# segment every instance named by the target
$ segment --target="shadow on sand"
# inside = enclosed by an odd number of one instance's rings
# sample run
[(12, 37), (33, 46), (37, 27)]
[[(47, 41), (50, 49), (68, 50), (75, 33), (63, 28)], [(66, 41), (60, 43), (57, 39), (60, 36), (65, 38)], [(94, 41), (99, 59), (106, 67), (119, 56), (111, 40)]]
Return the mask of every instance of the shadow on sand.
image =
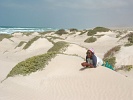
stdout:
[(82, 68), (78, 71), (82, 71), (89, 68), (90, 67), (85, 67), (83, 68)]

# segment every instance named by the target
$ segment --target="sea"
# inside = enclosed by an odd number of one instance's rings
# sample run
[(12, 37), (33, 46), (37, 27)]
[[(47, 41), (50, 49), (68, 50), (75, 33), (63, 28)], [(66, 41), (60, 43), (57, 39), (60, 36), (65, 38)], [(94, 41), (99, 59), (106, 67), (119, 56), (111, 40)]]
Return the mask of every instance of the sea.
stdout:
[(0, 26), (0, 34), (11, 34), (17, 32), (39, 32), (52, 31), (56, 31), (59, 30), (54, 28), (40, 27), (23, 27), (9, 26)]

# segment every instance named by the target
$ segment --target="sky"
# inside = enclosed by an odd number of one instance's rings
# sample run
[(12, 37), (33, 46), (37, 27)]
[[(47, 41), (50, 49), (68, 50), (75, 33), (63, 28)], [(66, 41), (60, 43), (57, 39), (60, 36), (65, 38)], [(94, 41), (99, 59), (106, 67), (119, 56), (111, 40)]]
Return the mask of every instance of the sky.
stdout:
[(82, 29), (91, 28), (99, 26), (108, 27), (132, 27), (133, 25), (133, 0), (0, 0), (0, 26), (13, 26), (32, 27), (42, 27), (61, 28), (77, 28)]

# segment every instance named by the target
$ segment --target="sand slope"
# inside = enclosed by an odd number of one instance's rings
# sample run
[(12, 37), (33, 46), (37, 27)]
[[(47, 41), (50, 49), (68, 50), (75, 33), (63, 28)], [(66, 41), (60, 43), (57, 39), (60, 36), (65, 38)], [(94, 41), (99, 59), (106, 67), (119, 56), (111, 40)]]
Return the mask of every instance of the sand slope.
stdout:
[[(105, 53), (110, 49), (115, 46), (121, 44), (118, 42), (119, 38), (115, 38), (116, 34), (112, 32), (108, 32), (103, 36), (97, 39), (97, 41), (93, 43), (86, 43), (83, 41), (87, 38), (86, 34), (82, 35), (81, 36), (77, 34), (71, 35), (63, 35), (62, 38), (66, 41), (71, 43), (64, 53), (65, 54), (59, 54), (49, 62), (49, 63), (42, 71), (38, 71), (33, 73), (28, 76), (19, 76), (11, 77), (0, 83), (0, 100), (133, 100), (133, 79), (131, 78), (133, 74), (132, 69), (129, 76), (127, 77), (124, 75), (128, 75), (122, 72), (119, 73), (104, 67), (100, 66), (96, 68), (89, 68), (85, 69), (81, 66), (81, 62), (83, 62), (86, 55), (86, 48), (94, 47), (95, 51), (95, 54), (102, 58)], [(13, 38), (10, 39), (14, 41), (6, 39), (0, 42), (0, 47), (3, 49), (0, 49), (0, 81), (4, 79), (11, 69), (19, 62), (36, 55), (46, 53), (48, 49), (49, 49), (54, 45), (45, 38), (41, 38), (34, 42), (27, 50), (23, 50), (24, 44), (20, 47), (14, 48), (23, 40), (28, 41), (35, 36), (29, 36), (15, 34)], [(115, 55), (117, 59), (117, 65), (123, 64), (132, 64), (132, 46), (130, 47), (124, 47)], [(128, 51), (129, 51), (126, 56), (122, 56)], [(58, 36), (53, 34), (52, 32), (52, 36)], [(63, 40), (58, 39), (59, 42)], [(103, 34), (102, 32), (97, 34)], [(129, 58), (131, 60), (125, 60)]]
[(81, 63), (83, 59), (82, 59), (78, 57), (74, 57), (66, 55), (59, 55), (54, 59), (52, 59), (51, 63), (42, 71), (34, 73), (29, 76), (24, 77), (20, 76), (14, 77), (15, 78), (10, 78), (3, 82), (0, 86), (0, 100), (24, 100), (22, 99), (31, 100), (45, 100), (43, 99), (50, 100), (63, 100), (61, 99), (68, 100), (88, 100), (88, 98), (91, 100), (132, 100), (133, 98), (133, 93), (132, 95), (133, 89), (133, 81), (129, 79), (124, 76), (104, 67), (99, 67), (95, 69), (87, 69), (81, 70), (80, 61)]

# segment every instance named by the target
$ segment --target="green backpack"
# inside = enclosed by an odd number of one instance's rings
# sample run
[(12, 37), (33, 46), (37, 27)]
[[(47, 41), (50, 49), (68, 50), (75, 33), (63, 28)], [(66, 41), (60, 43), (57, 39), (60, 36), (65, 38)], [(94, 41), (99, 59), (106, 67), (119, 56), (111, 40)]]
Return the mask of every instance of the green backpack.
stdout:
[(114, 70), (114, 69), (111, 64), (108, 63), (108, 61), (105, 62), (101, 65), (104, 66), (113, 70)]

